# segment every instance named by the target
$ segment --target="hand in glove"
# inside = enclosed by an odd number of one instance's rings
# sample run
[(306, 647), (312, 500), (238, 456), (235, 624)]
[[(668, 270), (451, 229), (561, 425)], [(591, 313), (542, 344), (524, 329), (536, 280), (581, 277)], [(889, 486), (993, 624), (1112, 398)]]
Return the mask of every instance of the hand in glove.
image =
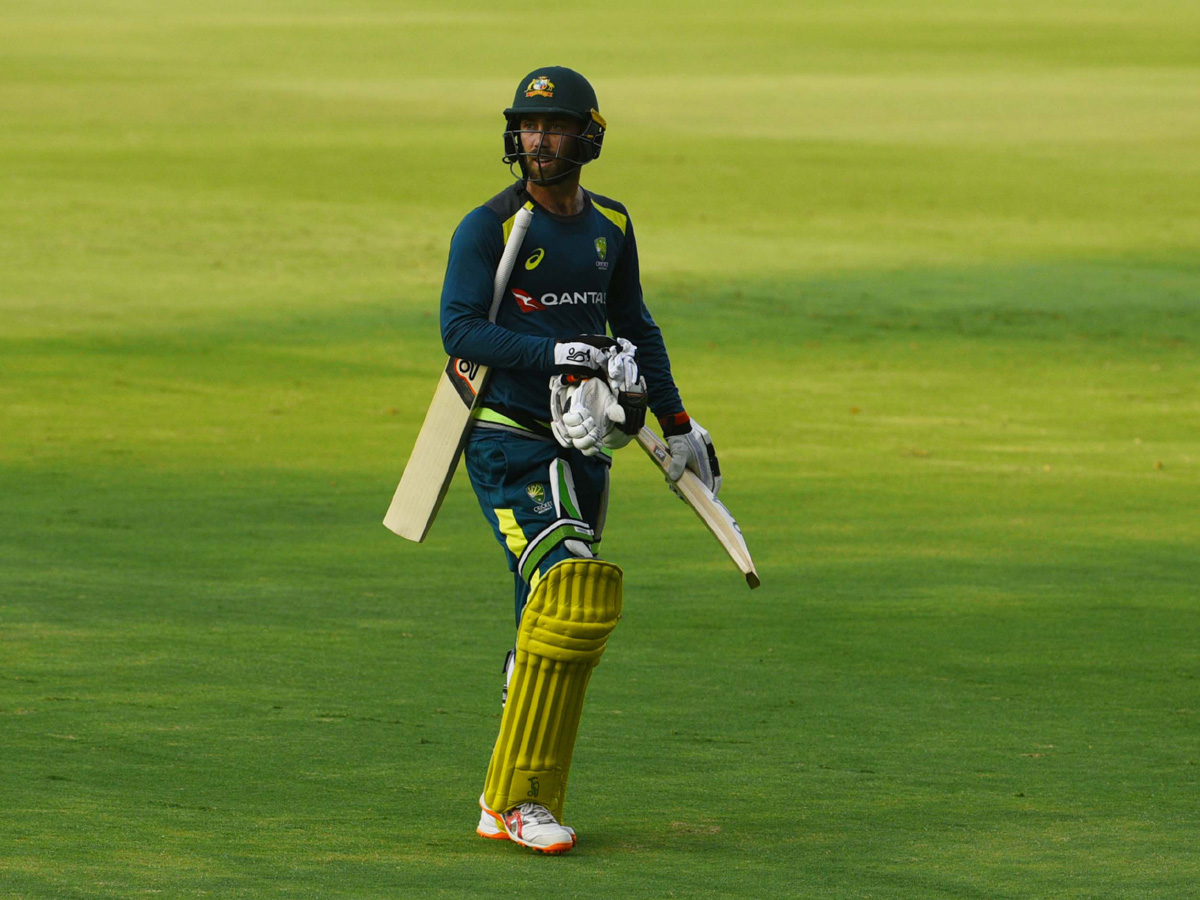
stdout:
[(574, 447), (587, 456), (597, 456), (605, 446), (612, 449), (609, 441), (612, 435), (621, 435), (614, 423), (623, 420), (624, 414), (604, 378), (588, 378), (581, 381), (568, 381), (566, 376), (556, 376), (550, 380), (551, 430), (562, 447)]
[(617, 427), (609, 431), (602, 443), (612, 451), (628, 444), (644, 424), (648, 399), (645, 379), (641, 377), (636, 359), (637, 348), (625, 338), (617, 338), (618, 349), (610, 355), (607, 363), (608, 373), (608, 385), (616, 399), (617, 408), (609, 413), (609, 418)]
[(580, 335), (573, 338), (556, 342), (554, 346), (554, 362), (556, 370), (562, 375), (580, 378), (607, 376), (607, 365), (612, 351), (619, 348), (618, 342), (605, 335)]
[[(686, 417), (686, 413), (671, 418), (671, 424), (664, 423), (664, 432), (671, 454), (667, 475), (670, 482), (678, 481), (685, 469), (691, 469), (695, 474), (715, 496), (719, 491), (722, 479), (718, 459), (709, 433), (694, 420)], [(684, 422), (677, 421), (682, 417)]]

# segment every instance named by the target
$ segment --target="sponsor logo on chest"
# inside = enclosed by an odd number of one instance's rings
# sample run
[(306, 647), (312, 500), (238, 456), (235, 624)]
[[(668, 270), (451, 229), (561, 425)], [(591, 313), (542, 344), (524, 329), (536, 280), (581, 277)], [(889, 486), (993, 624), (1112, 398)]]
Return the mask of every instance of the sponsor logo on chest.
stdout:
[(512, 293), (520, 311), (524, 313), (534, 312), (557, 306), (590, 305), (602, 306), (606, 305), (606, 293), (602, 291), (564, 291), (560, 293), (550, 292), (544, 293), (536, 298), (522, 290), (513, 288)]

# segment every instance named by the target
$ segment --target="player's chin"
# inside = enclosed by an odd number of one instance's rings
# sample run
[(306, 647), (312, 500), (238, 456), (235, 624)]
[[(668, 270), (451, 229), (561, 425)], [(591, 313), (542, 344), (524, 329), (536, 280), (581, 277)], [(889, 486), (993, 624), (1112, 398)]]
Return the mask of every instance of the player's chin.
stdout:
[(529, 174), (536, 180), (546, 180), (560, 176), (568, 172), (573, 164), (564, 158), (552, 158), (543, 160), (534, 159), (529, 161), (528, 168)]

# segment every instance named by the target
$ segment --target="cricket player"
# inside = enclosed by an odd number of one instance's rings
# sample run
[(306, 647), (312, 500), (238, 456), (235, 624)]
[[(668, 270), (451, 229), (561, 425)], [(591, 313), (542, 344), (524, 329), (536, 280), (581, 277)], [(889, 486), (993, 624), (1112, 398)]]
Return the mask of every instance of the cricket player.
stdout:
[[(441, 332), (447, 353), (491, 367), (491, 375), (478, 404), (464, 454), (471, 483), (514, 577), (517, 648), (505, 658), (505, 707), (480, 802), (479, 834), (549, 853), (567, 853), (576, 843), (575, 831), (561, 823), (567, 780), (587, 683), (622, 610), (622, 570), (598, 557), (608, 501), (611, 452), (627, 443), (644, 420), (647, 406), (658, 419), (672, 454), (668, 477), (676, 481), (690, 467), (715, 494), (720, 485), (720, 470), (709, 435), (684, 412), (662, 336), (643, 301), (633, 224), (624, 205), (580, 187), (581, 167), (599, 157), (606, 128), (594, 90), (582, 75), (565, 67), (537, 68), (520, 81), (512, 105), (505, 110), (504, 158), (519, 180), (465, 216), (453, 235), (441, 300)], [(495, 274), (517, 211), (527, 206), (534, 212), (494, 322), (489, 319)]]

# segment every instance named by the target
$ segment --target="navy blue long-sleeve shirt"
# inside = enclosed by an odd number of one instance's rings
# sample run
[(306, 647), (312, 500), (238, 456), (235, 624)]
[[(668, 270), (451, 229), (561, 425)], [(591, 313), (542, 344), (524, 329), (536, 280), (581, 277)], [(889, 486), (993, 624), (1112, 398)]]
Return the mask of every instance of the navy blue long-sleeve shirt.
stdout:
[(613, 336), (626, 338), (637, 346), (639, 367), (647, 382), (650, 408), (660, 418), (683, 410), (661, 333), (643, 302), (635, 237), (626, 208), (613, 200), (585, 191), (583, 211), (565, 218), (536, 206), (494, 322), (488, 321), (495, 275), (513, 215), (530, 199), (520, 181), (465, 216), (452, 239), (441, 299), (441, 331), (447, 354), (486, 365), (492, 370), (481, 402), (524, 412), (541, 422), (549, 419), (549, 378), (554, 372), (553, 349), (556, 341), (582, 334), (605, 334), (610, 325)]

